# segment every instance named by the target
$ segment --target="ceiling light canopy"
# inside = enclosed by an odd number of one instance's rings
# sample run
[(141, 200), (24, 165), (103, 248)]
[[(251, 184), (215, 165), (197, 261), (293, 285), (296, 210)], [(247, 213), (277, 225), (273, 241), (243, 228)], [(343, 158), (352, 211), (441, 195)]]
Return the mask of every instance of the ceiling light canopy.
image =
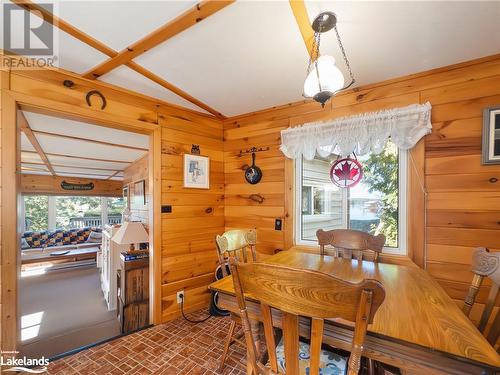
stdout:
[[(337, 18), (333, 12), (321, 12), (312, 23), (312, 27), (315, 32), (307, 72), (307, 76), (304, 85), (303, 97), (312, 98), (324, 107), (325, 103), (340, 90), (345, 89), (353, 85), (355, 81), (354, 77), (336, 26)], [(326, 55), (320, 56), (320, 39), (322, 33), (327, 32), (332, 29), (334, 29), (343, 58), (350, 76), (350, 81), (346, 86), (343, 74), (337, 66), (334, 57)]]

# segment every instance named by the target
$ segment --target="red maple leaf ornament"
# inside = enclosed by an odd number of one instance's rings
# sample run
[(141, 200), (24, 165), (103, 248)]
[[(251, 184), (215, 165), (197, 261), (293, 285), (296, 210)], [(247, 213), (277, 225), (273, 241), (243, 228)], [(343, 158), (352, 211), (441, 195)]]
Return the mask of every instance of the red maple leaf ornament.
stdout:
[(355, 186), (361, 179), (363, 173), (361, 164), (355, 159), (348, 158), (344, 158), (335, 162), (332, 167), (330, 172), (330, 176), (333, 183), (338, 186), (343, 188), (347, 188)]
[(347, 161), (342, 164), (341, 168), (339, 168), (335, 169), (334, 173), (338, 178), (340, 180), (354, 180), (354, 176), (355, 178), (359, 173), (359, 169), (357, 168), (353, 168), (349, 165)]

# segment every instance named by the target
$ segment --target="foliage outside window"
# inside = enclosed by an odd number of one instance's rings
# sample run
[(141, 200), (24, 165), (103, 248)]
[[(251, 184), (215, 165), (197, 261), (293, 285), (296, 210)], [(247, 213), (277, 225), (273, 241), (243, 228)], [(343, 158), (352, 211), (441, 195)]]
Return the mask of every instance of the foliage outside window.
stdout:
[(47, 230), (48, 226), (48, 196), (31, 195), (24, 197), (25, 203), (25, 226), (27, 230), (38, 231), (42, 231)]
[[(310, 161), (302, 160), (300, 173), (301, 203), (302, 209), (298, 233), (300, 241), (316, 241), (316, 230), (321, 229), (328, 230), (346, 228), (361, 230), (373, 234), (383, 233), (386, 237), (386, 247), (400, 248), (400, 168), (402, 158), (396, 146), (388, 141), (384, 150), (378, 155), (372, 154), (357, 158), (364, 168), (364, 176), (360, 183), (351, 189), (342, 189), (335, 186), (330, 180), (329, 174), (332, 163), (338, 158), (335, 154), (325, 158), (317, 157)], [(305, 206), (313, 208), (305, 210)]]
[[(116, 224), (121, 222), (121, 217), (125, 204), (123, 198), (106, 198), (107, 206), (103, 207), (101, 197), (83, 196), (62, 196), (52, 197), (37, 195), (24, 195), (25, 227), (26, 231), (44, 231), (48, 229), (52, 222), (52, 229), (63, 229), (78, 228), (88, 226), (102, 226), (103, 209), (107, 211), (108, 224)], [(52, 212), (48, 207), (52, 205), (53, 209)]]

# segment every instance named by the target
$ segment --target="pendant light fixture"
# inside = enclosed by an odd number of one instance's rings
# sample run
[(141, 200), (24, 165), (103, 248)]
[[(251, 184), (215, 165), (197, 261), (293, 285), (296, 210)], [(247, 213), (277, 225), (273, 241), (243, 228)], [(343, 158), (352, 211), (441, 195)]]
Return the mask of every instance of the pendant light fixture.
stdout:
[[(312, 24), (314, 35), (307, 72), (307, 76), (304, 85), (303, 97), (312, 98), (324, 107), (325, 103), (340, 90), (345, 89), (353, 85), (355, 81), (354, 77), (336, 26), (337, 18), (333, 12), (321, 12), (315, 19)], [(350, 81), (346, 86), (343, 74), (337, 66), (335, 60), (332, 56), (324, 55), (320, 56), (320, 41), (322, 33), (330, 31), (334, 29), (340, 49), (350, 77)]]

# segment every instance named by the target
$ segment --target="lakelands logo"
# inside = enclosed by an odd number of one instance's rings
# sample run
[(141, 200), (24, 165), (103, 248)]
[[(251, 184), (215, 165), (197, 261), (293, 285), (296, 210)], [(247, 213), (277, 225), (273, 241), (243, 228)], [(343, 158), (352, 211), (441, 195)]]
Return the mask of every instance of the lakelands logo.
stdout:
[(47, 367), (50, 361), (43, 356), (40, 358), (34, 359), (24, 356), (20, 358), (15, 357), (19, 352), (12, 352), (2, 351), (0, 358), (0, 366), (2, 366), (4, 372), (23, 372), (37, 374), (43, 373), (47, 371)]
[[(2, 48), (6, 54), (11, 56), (4, 56), (0, 64), (13, 69), (33, 69), (56, 66), (57, 58), (58, 34), (58, 30), (53, 24), (54, 4), (50, 3), (36, 3), (43, 11), (35, 9), (28, 11), (20, 6), (10, 3), (3, 3), (3, 29)], [(24, 56), (25, 59), (13, 58), (13, 56)]]

